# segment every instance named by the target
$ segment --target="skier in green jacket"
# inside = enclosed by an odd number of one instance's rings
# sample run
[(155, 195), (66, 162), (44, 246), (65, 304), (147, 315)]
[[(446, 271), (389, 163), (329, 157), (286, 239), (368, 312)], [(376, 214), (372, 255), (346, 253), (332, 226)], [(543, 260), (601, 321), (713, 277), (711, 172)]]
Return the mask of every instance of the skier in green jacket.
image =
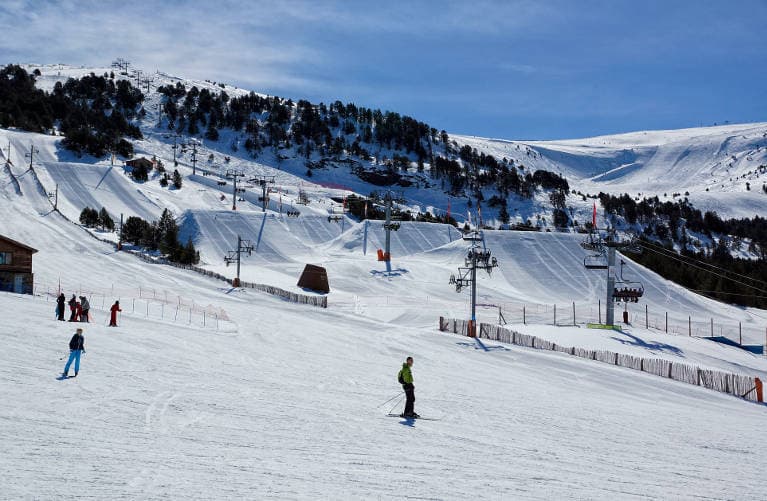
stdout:
[(404, 412), (399, 417), (410, 418), (418, 418), (420, 416), (414, 412), (414, 404), (415, 400), (414, 391), (413, 378), (411, 370), (413, 363), (413, 357), (407, 357), (406, 361), (403, 365), (398, 375), (398, 380), (403, 387), (406, 396), (406, 400)]

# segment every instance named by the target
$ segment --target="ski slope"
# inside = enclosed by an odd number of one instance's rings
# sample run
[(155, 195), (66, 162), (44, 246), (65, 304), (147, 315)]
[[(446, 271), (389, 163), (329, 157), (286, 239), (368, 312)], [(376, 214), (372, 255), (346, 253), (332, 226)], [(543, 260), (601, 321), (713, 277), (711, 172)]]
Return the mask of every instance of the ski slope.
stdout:
[[(420, 328), (371, 322), (362, 317), (299, 307), (245, 292), (238, 300), (228, 298), (225, 303), (238, 328), (231, 333), (154, 322), (123, 315), (120, 328), (110, 329), (101, 323), (85, 325), (86, 349), (78, 379), (56, 381), (73, 325), (54, 321), (51, 302), (0, 294), (0, 308), (17, 313), (3, 327), (6, 346), (0, 366), (5, 404), (0, 410), (3, 426), (2, 493), (5, 498), (80, 496), (119, 498), (172, 497), (380, 498), (408, 497), (437, 499), (666, 498), (719, 498), (760, 499), (767, 456), (762, 432), (764, 407), (703, 389), (566, 356), (468, 340)], [(415, 356), (416, 411), (440, 420), (410, 422), (384, 416), (402, 403), (383, 403), (398, 392), (395, 375), (405, 355)], [(152, 276), (162, 283), (172, 271), (163, 269)], [(35, 317), (35, 329), (25, 328), (21, 321)], [(96, 311), (98, 321), (107, 313)]]
[[(5, 349), (0, 352), (2, 447), (0, 498), (246, 498), (611, 499), (763, 499), (767, 443), (762, 432), (765, 406), (639, 372), (554, 353), (437, 333), (437, 317), (469, 317), (469, 291), (458, 294), (448, 280), (464, 263), (468, 245), (453, 226), (405, 221), (392, 235), (390, 267), (376, 260), (376, 250), (385, 245), (381, 222), (328, 221), (345, 190), (312, 184), (263, 164), (231, 159), (251, 175), (276, 175), (279, 189), (262, 212), (258, 190), (248, 191), (232, 212), (231, 184), (220, 186), (216, 175), (193, 175), (185, 162), (178, 168), (186, 176), (181, 190), (162, 189), (155, 180), (135, 184), (123, 169), (101, 159), (73, 158), (59, 148), (57, 138), (0, 129), (0, 144), (11, 144), (9, 169), (0, 170), (0, 233), (40, 250), (34, 257), (36, 296), (0, 293), (0, 310), (7, 314), (0, 328)], [(625, 276), (643, 283), (646, 296), (628, 307), (632, 323), (620, 332), (585, 329), (604, 307), (604, 272), (585, 270), (579, 235), (538, 232), (485, 231), (485, 245), (499, 261), (499, 268), (478, 278), (479, 320), (496, 322), (500, 307), (512, 328), (564, 344), (676, 360), (705, 367), (767, 377), (767, 359), (671, 330), (667, 335), (655, 322), (667, 311), (672, 325), (684, 325), (690, 315), (705, 325), (709, 318), (744, 325), (744, 343), (761, 344), (767, 312), (730, 306), (697, 296), (626, 259)], [(235, 276), (222, 258), (236, 246), (237, 235), (254, 243), (254, 252), (242, 258), (241, 278), (307, 294), (295, 284), (306, 262), (326, 267), (330, 281), (327, 310), (294, 304), (181, 269), (148, 263), (102, 242), (75, 223), (84, 204), (97, 204), (116, 214), (156, 218), (167, 207), (179, 218), (182, 239), (192, 237), (208, 270)], [(79, 378), (56, 381), (74, 325), (55, 321), (51, 293), (61, 287), (67, 297), (76, 292), (92, 296), (94, 323), (85, 325), (86, 349)], [(438, 420), (407, 422), (384, 414), (401, 409), (396, 373), (407, 355), (415, 357), (416, 412)], [(297, 219), (285, 216), (300, 190), (311, 192), (312, 200)], [(149, 137), (140, 147), (168, 162), (168, 141)], [(118, 298), (123, 306), (119, 328), (106, 328), (107, 307)], [(220, 311), (215, 323), (192, 319), (192, 308)], [(657, 140), (636, 137), (625, 142), (655, 149)], [(33, 141), (38, 151), (31, 171), (25, 155)], [(644, 306), (651, 312), (654, 329), (643, 329)], [(566, 326), (573, 304), (581, 327)], [(585, 146), (564, 146), (576, 152), (599, 146), (597, 137)], [(58, 184), (58, 213), (48, 197)], [(555, 326), (553, 305), (560, 307)]]

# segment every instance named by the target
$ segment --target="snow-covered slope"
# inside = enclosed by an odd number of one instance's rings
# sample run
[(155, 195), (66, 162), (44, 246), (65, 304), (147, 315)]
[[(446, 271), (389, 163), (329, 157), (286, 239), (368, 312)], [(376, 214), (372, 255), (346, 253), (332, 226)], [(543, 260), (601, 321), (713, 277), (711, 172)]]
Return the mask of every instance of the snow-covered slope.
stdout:
[[(2, 351), (0, 357), (1, 473), (0, 498), (90, 497), (105, 498), (435, 498), (439, 499), (664, 498), (763, 498), (762, 473), (767, 463), (762, 427), (764, 406), (642, 373), (550, 353), (436, 333), (437, 316), (468, 318), (468, 291), (457, 294), (447, 280), (464, 262), (468, 244), (448, 225), (404, 222), (392, 236), (391, 270), (375, 259), (384, 239), (381, 222), (328, 221), (342, 207), (331, 199), (349, 191), (312, 183), (283, 170), (235, 156), (229, 164), (251, 175), (275, 176), (278, 189), (263, 212), (255, 189), (250, 189), (232, 212), (231, 185), (219, 186), (215, 161), (207, 167), (213, 174), (193, 176), (185, 157), (178, 168), (185, 177), (181, 191), (161, 188), (156, 179), (137, 184), (120, 168), (103, 159), (75, 159), (58, 147), (59, 138), (0, 130), (0, 145), (11, 144), (10, 167), (0, 171), (0, 233), (39, 249), (34, 257), (35, 297), (0, 293)], [(643, 301), (628, 307), (632, 324), (621, 332), (585, 330), (584, 323), (599, 320), (605, 273), (585, 270), (578, 235), (487, 230), (484, 243), (501, 264), (492, 276), (479, 275), (480, 321), (495, 321), (501, 312), (513, 327), (560, 343), (684, 361), (693, 365), (766, 376), (766, 359), (686, 335), (689, 318), (697, 335), (705, 335), (711, 318), (719, 327), (743, 325), (744, 342), (762, 344), (767, 312), (727, 306), (693, 294), (628, 261), (626, 276), (644, 283)], [(205, 269), (235, 276), (222, 259), (240, 237), (254, 242), (254, 252), (242, 260), (242, 278), (310, 295), (295, 285), (306, 262), (327, 267), (331, 289), (327, 311), (293, 303), (177, 268), (148, 263), (98, 240), (75, 223), (84, 204), (104, 205), (111, 213), (156, 218), (167, 207), (180, 217), (182, 239), (193, 237)], [(73, 325), (55, 321), (50, 294), (60, 287), (66, 292), (91, 295), (95, 322), (85, 326), (87, 350), (79, 378), (57, 381)], [(396, 372), (407, 355), (415, 356), (416, 411), (440, 420), (408, 422), (384, 416), (391, 409), (398, 410)], [(157, 134), (136, 145), (143, 151), (172, 164), (172, 140)], [(118, 329), (105, 328), (108, 306), (119, 298), (124, 309)], [(299, 189), (312, 194), (310, 205), (297, 205)], [(27, 169), (30, 142), (37, 148), (33, 170)], [(48, 198), (58, 184), (58, 213)], [(301, 208), (299, 218), (286, 217), (286, 208)], [(574, 305), (578, 327), (566, 327)], [(336, 185), (351, 186), (357, 181), (340, 177)], [(667, 311), (671, 333), (662, 332)]]
[[(459, 136), (458, 142), (492, 154), (498, 158), (505, 157), (532, 169), (543, 169), (563, 174), (570, 182), (571, 188), (590, 194), (602, 192), (617, 194), (628, 193), (633, 196), (657, 196), (663, 200), (673, 200), (672, 195), (687, 196), (694, 206), (702, 211), (713, 210), (726, 217), (751, 217), (763, 213), (767, 205), (767, 195), (762, 190), (762, 185), (767, 183), (766, 172), (759, 166), (767, 166), (767, 123), (753, 123), (661, 131), (646, 131), (581, 139), (554, 141), (515, 141)], [(752, 189), (747, 189), (747, 181)]]
[[(0, 375), (3, 379), (2, 439), (3, 498), (84, 496), (118, 498), (384, 498), (407, 497), (438, 499), (665, 498), (719, 498), (760, 499), (767, 458), (762, 432), (764, 407), (703, 389), (571, 357), (469, 340), (404, 325), (373, 323), (354, 315), (298, 307), (246, 292), (235, 298), (219, 297), (238, 326), (235, 332), (220, 332), (123, 316), (118, 329), (103, 327), (104, 312), (96, 311), (97, 324), (85, 325), (86, 350), (78, 378), (57, 382), (72, 325), (54, 321), (50, 302), (1, 294), (0, 309), (14, 313), (4, 324)], [(439, 420), (407, 422), (384, 414), (401, 409), (395, 375), (406, 355), (415, 356), (416, 411)], [(153, 280), (165, 282), (172, 269), (153, 272)], [(208, 282), (206, 295), (214, 294), (216, 284)], [(26, 328), (23, 321), (35, 318), (35, 328)], [(206, 288), (199, 282), (190, 294)]]

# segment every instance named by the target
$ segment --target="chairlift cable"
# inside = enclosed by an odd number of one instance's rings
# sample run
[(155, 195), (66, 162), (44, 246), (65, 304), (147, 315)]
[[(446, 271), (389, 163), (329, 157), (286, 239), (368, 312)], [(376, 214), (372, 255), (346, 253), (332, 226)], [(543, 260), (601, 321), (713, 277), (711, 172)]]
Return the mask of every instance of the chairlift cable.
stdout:
[(733, 271), (690, 257), (682, 255), (659, 245), (646, 241), (638, 241), (639, 245), (651, 250), (647, 245), (654, 247), (670, 257), (680, 257), (700, 264), (706, 266), (719, 270), (725, 273), (729, 273), (738, 277), (754, 281), (767, 286), (767, 282), (762, 280), (756, 279), (746, 275), (743, 275)]
[(720, 274), (708, 269), (703, 268), (692, 263), (686, 261), (677, 257), (665, 254), (658, 251), (650, 248), (645, 249), (649, 251), (671, 259), (708, 273), (744, 286), (766, 294), (767, 294), (767, 290), (748, 284), (727, 276)]

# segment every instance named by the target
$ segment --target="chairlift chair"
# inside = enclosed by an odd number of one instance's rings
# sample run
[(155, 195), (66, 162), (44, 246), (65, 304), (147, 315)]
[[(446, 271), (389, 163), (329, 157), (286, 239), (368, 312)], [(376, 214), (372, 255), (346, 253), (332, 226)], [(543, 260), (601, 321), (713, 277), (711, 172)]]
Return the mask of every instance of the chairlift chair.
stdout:
[(462, 239), (465, 241), (472, 241), (476, 242), (482, 240), (482, 236), (479, 231), (473, 230), (463, 234)]
[(584, 259), (584, 267), (587, 269), (594, 269), (596, 270), (607, 269), (608, 267), (606, 260), (603, 254), (596, 254), (594, 255), (587, 255)]
[(620, 277), (616, 277), (615, 288), (613, 292), (613, 296), (617, 301), (634, 302), (638, 302), (638, 299), (643, 296), (644, 292), (643, 284), (638, 281), (632, 281), (624, 279), (623, 274), (623, 267), (626, 263), (621, 258), (620, 265)]
[(643, 296), (644, 292), (643, 286), (641, 282), (623, 281), (616, 281), (615, 288), (613, 292), (613, 297), (615, 301), (634, 302), (638, 302), (639, 298)]
[(601, 250), (602, 246), (602, 241), (600, 235), (594, 231), (590, 231), (588, 237), (583, 240), (580, 245), (583, 249), (593, 251), (597, 251)]

